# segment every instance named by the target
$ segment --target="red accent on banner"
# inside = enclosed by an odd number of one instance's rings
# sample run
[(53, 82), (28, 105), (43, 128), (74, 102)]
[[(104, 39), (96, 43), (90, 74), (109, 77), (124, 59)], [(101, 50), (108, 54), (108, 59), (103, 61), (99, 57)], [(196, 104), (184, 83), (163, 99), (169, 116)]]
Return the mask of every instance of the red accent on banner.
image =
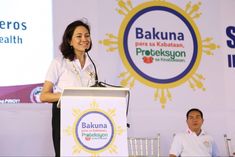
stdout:
[(147, 63), (148, 64), (153, 62), (153, 57), (148, 57), (147, 56), (143, 57), (144, 64), (145, 63)]

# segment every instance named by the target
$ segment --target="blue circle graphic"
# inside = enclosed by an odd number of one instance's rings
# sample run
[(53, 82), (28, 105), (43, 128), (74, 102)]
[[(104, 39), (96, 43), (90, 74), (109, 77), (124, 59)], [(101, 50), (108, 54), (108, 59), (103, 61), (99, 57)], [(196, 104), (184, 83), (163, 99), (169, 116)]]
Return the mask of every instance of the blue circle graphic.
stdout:
[[(193, 28), (186, 18), (176, 11), (170, 8), (162, 6), (153, 6), (144, 9), (135, 14), (130, 20), (126, 27), (125, 31), (124, 32), (123, 43), (125, 54), (126, 57), (130, 65), (134, 70), (137, 73), (144, 78), (152, 82), (163, 84), (171, 83), (181, 79), (182, 78), (189, 73), (193, 66), (194, 66), (198, 53), (198, 44), (195, 32), (194, 32)], [(163, 79), (155, 78), (146, 74), (139, 69), (135, 64), (131, 58), (128, 47), (128, 37), (131, 27), (136, 20), (142, 15), (148, 12), (155, 11), (157, 10), (164, 11), (165, 11), (173, 14), (183, 21), (189, 30), (191, 34), (193, 42), (193, 47), (194, 47), (193, 51), (193, 55), (191, 60), (189, 64), (184, 71), (177, 75), (177, 76), (166, 79)]]
[[(113, 138), (114, 130), (114, 129), (113, 125), (111, 121), (104, 113), (96, 111), (90, 111), (92, 112), (88, 112), (81, 116), (79, 120), (76, 125), (76, 135), (77, 139), (82, 146), (89, 150), (96, 151), (103, 149), (110, 144)], [(109, 122), (111, 126), (111, 130), (112, 130), (110, 139), (109, 140), (105, 145), (98, 148), (92, 148), (85, 145), (84, 144), (80, 139), (78, 135), (78, 126), (83, 118), (88, 115), (90, 114), (99, 114), (105, 117)]]

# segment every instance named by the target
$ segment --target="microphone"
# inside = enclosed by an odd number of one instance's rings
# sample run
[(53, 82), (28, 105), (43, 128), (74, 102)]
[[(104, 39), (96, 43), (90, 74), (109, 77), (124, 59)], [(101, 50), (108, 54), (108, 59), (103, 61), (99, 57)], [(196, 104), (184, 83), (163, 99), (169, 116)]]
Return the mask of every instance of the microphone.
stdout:
[[(104, 87), (109, 86), (111, 87), (122, 88), (122, 86), (118, 86), (109, 84), (104, 82), (99, 82), (98, 78), (98, 74), (96, 69), (96, 65), (95, 64), (89, 55), (87, 48), (85, 51), (86, 52), (88, 57), (92, 63), (94, 67), (95, 73), (95, 79), (96, 83), (93, 85), (89, 87)], [(126, 116), (128, 116), (129, 104), (130, 97), (130, 93), (128, 92), (127, 107), (126, 112)], [(128, 122), (127, 124), (127, 128), (130, 128), (130, 124)]]
[(99, 83), (98, 76), (98, 75), (95, 63), (94, 63), (89, 54), (87, 49), (84, 51), (86, 52), (88, 57), (92, 63), (94, 67), (95, 73), (95, 84), (90, 87), (107, 87), (105, 86), (100, 82)]

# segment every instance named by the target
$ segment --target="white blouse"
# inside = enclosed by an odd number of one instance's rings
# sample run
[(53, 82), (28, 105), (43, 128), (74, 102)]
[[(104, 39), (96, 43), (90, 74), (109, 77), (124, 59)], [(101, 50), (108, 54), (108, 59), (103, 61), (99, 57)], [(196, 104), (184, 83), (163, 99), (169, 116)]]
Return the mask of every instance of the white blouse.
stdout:
[(59, 56), (54, 59), (51, 64), (46, 75), (46, 79), (44, 80), (52, 82), (54, 85), (54, 92), (62, 92), (64, 88), (75, 87), (88, 87), (95, 84), (95, 70), (93, 65), (87, 55), (86, 56), (85, 64), (83, 68), (81, 68), (81, 65), (78, 59), (71, 61), (69, 59), (65, 59), (63, 56)]

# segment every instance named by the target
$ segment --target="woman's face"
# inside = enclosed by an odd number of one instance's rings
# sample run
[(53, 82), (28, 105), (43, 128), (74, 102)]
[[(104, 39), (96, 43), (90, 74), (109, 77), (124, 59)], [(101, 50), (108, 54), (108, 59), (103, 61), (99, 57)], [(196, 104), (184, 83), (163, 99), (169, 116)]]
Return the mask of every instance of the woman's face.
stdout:
[(80, 52), (85, 52), (85, 50), (89, 48), (91, 43), (90, 33), (88, 31), (84, 26), (78, 26), (74, 31), (70, 44), (74, 49), (75, 53)]

